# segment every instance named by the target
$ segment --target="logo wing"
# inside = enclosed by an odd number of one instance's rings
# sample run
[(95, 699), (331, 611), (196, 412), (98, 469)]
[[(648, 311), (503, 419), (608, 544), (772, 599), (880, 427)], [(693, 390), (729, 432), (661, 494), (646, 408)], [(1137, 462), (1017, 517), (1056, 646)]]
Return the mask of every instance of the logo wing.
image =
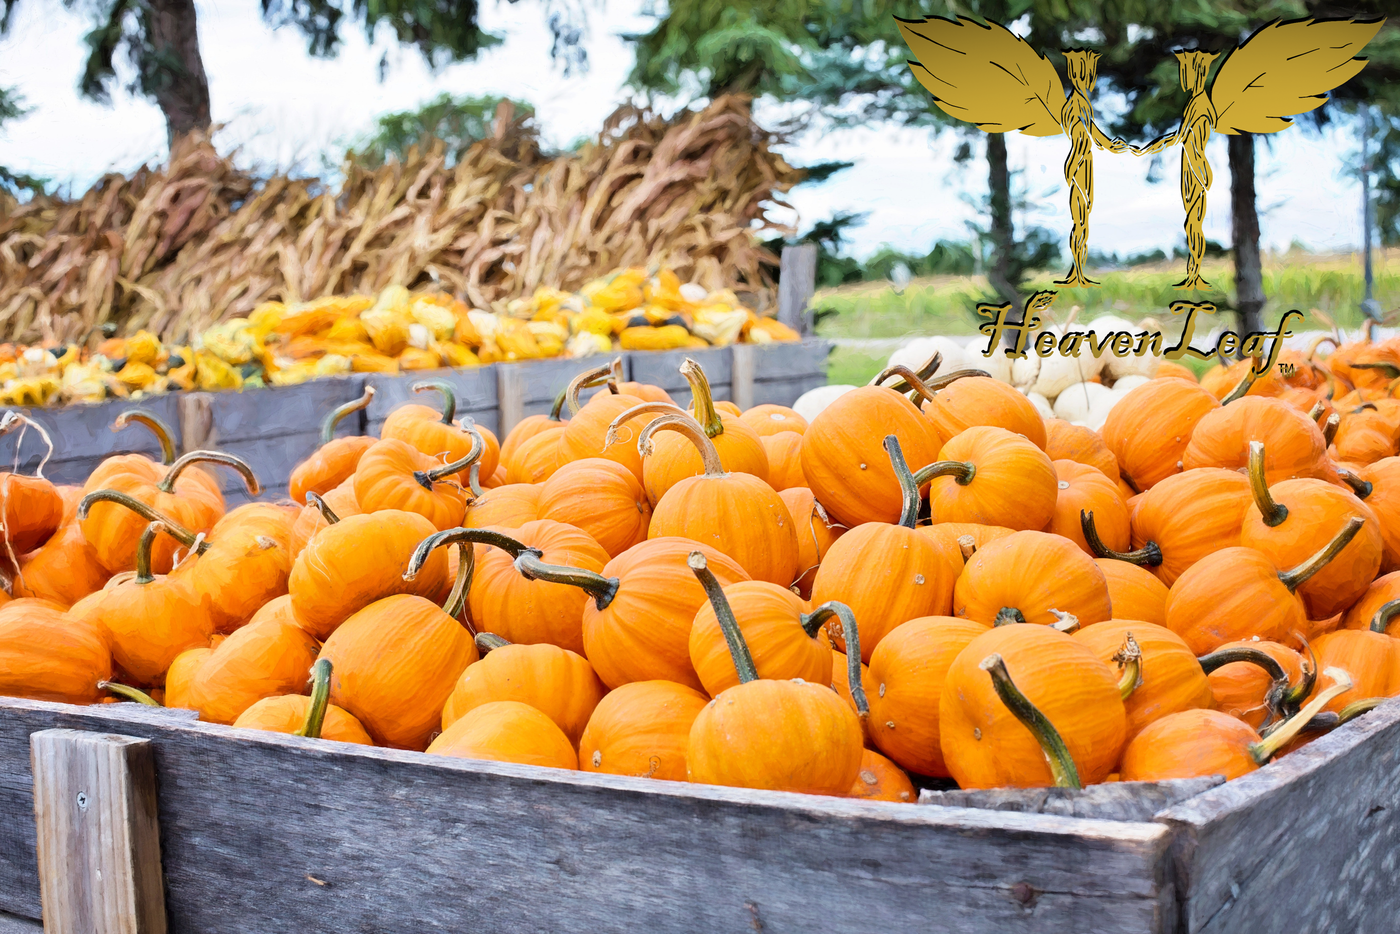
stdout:
[(937, 106), (952, 117), (974, 124), (990, 134), (1018, 130), (1030, 136), (1052, 136), (1061, 133), (1060, 114), (1066, 97), (1063, 85), (1052, 64), (1024, 41), (999, 24), (978, 22), (966, 17), (951, 19), (932, 17), (921, 20), (898, 20), (899, 29), (917, 60), (908, 63), (919, 82), (933, 94)]
[(1209, 95), (1217, 113), (1216, 131), (1227, 134), (1277, 132), (1292, 125), (1290, 117), (1313, 110), (1326, 102), (1328, 93), (1360, 72), (1367, 62), (1356, 55), (1378, 32), (1385, 20), (1306, 20), (1283, 22), (1276, 21), (1261, 28), (1229, 55), (1220, 67)]

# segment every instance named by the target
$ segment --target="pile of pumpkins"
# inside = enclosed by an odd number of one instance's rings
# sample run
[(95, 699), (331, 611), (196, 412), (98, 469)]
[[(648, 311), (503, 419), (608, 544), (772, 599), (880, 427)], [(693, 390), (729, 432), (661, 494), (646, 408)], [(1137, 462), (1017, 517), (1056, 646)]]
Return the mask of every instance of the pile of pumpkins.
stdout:
[[(617, 361), (576, 377), (548, 415), (529, 416), (503, 438), (457, 417), (450, 387), (429, 381), (414, 387), (442, 403), (402, 405), (373, 437), (336, 436), (336, 423), (370, 396), (327, 415), (322, 447), (292, 474), (289, 502), (256, 502), (226, 511), (211, 470), (237, 470), (256, 494), (255, 469), (226, 454), (201, 450), (177, 458), (160, 422), (136, 409), (122, 418), (162, 436), (166, 462), (124, 454), (101, 463), (82, 488), (56, 488), (38, 476), (0, 475), (6, 593), (0, 596), (0, 694), (78, 704), (131, 701), (195, 709), (203, 721), (437, 754), (712, 784), (910, 802), (933, 779), (968, 788), (1058, 786), (1249, 772), (1400, 693), (1400, 408), (1367, 348), (1338, 347), (1328, 365), (1305, 358), (1287, 379), (1234, 367), (1201, 383), (1174, 371), (1143, 382), (1114, 404), (1100, 431), (1043, 416), (1021, 391), (978, 370), (896, 366), (836, 399), (810, 422), (788, 407), (715, 402), (702, 368), (687, 360), (688, 408), (657, 387), (621, 380)], [(0, 431), (29, 430), (22, 416), (8, 414)]]

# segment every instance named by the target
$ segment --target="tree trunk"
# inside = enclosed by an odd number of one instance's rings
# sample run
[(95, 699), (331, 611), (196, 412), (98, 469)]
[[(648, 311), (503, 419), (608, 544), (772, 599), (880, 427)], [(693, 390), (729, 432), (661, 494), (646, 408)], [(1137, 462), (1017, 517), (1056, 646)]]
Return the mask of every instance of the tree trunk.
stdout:
[(1236, 292), (1236, 311), (1240, 334), (1263, 330), (1262, 311), (1265, 300), (1262, 281), (1262, 272), (1259, 241), (1260, 237), (1255, 188), (1254, 137), (1248, 133), (1227, 136), (1231, 183), (1231, 213)]
[[(987, 141), (991, 220), (990, 234), (993, 248), (992, 264), (987, 273), (988, 282), (1002, 302), (1010, 303), (1013, 307), (1007, 320), (1022, 321), (1021, 303), (1015, 281), (1013, 252), (1015, 247), (1008, 157), (1004, 134), (987, 134)], [(1008, 330), (1005, 342), (1009, 347), (1016, 345), (1016, 335)]]
[(169, 142), (173, 145), (176, 138), (192, 131), (207, 131), (211, 124), (209, 87), (199, 48), (195, 0), (148, 0), (150, 17), (148, 34), (150, 50), (144, 70), (148, 93), (153, 95), (166, 118)]

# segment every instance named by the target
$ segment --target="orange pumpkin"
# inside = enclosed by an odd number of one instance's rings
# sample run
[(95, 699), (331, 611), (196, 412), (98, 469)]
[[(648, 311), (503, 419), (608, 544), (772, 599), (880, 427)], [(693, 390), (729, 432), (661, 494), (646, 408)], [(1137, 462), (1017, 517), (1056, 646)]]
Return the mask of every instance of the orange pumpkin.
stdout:
[(1212, 688), (1212, 707), (1243, 721), (1258, 730), (1284, 709), (1285, 704), (1298, 700), (1312, 690), (1313, 679), (1305, 676), (1302, 659), (1298, 652), (1280, 643), (1252, 639), (1226, 643), (1199, 660)]
[(523, 441), (513, 453), (511, 459), (507, 464), (506, 482), (510, 484), (538, 484), (548, 479), (561, 466), (560, 446), (564, 425), (545, 429)]
[(109, 680), (113, 672), (112, 656), (102, 628), (90, 618), (74, 619), (59, 605), (36, 598), (21, 598), (0, 603), (0, 695), (74, 704), (95, 704), (103, 694), (97, 683)]
[(260, 699), (241, 714), (233, 724), (235, 728), (270, 731), (362, 745), (374, 745), (372, 740), (357, 719), (340, 707), (329, 704), (331, 663), (323, 658), (313, 666), (311, 697), (295, 694), (278, 695)]
[(1220, 403), (1210, 392), (1195, 383), (1184, 380), (1153, 380), (1131, 390), (1112, 407), (1102, 428), (1103, 441), (1116, 458), (1121, 477), (1136, 491), (1146, 491), (1167, 478), (1182, 471), (1182, 460), (1196, 427), (1203, 418), (1221, 408)]
[(1386, 574), (1400, 569), (1400, 457), (1388, 457), (1366, 466), (1357, 471), (1361, 480), (1370, 485), (1370, 489), (1359, 492), (1365, 504), (1377, 517), (1383, 543), (1381, 572)]
[(1133, 620), (1141, 620), (1159, 625), (1166, 625), (1166, 602), (1169, 590), (1155, 575), (1132, 563), (1113, 559), (1099, 558), (1094, 561), (1104, 576), (1109, 591), (1111, 606), (1116, 617)]
[(1193, 383), (1199, 382), (1194, 372), (1189, 368), (1173, 361), (1163, 361), (1159, 364), (1154, 379), (1166, 379), (1173, 378), (1186, 380)]
[(862, 754), (860, 770), (848, 797), (906, 803), (916, 803), (918, 796), (917, 791), (905, 773), (890, 760), (866, 748)]
[(1054, 461), (1069, 460), (1096, 468), (1116, 484), (1120, 476), (1117, 460), (1112, 451), (1108, 448), (1100, 434), (1092, 429), (1057, 418), (1045, 419), (1046, 437), (1045, 453)]
[(322, 423), (321, 446), (309, 458), (298, 465), (290, 474), (288, 495), (295, 503), (305, 503), (308, 492), (324, 495), (352, 476), (360, 458), (375, 442), (374, 438), (358, 435), (335, 438), (338, 424), (351, 414), (366, 409), (375, 395), (374, 387), (367, 387), (362, 397), (338, 407), (330, 412)]
[(311, 635), (292, 623), (274, 617), (242, 627), (214, 648), (195, 648), (183, 655), (199, 654), (182, 665), (177, 685), (175, 664), (166, 682), (166, 706), (199, 710), (201, 720), (233, 725), (245, 711), (258, 701), (271, 696), (306, 693), (308, 686), (307, 673), (316, 660), (320, 646)]
[(1378, 615), (1385, 611), (1385, 618), (1381, 624), (1386, 632), (1393, 636), (1400, 634), (1400, 620), (1395, 612), (1400, 606), (1400, 572), (1390, 572), (1375, 579), (1352, 606), (1345, 613), (1340, 625), (1349, 629), (1372, 629)]
[(1351, 686), (1331, 699), (1324, 709), (1340, 713), (1342, 709), (1353, 702), (1374, 697), (1387, 697), (1400, 693), (1400, 642), (1383, 633), (1370, 630), (1341, 629), (1321, 635), (1313, 644), (1318, 667), (1325, 671), (1332, 667), (1345, 671), (1353, 682)]
[(539, 519), (539, 503), (540, 486), (533, 484), (516, 483), (504, 485), (487, 491), (481, 496), (474, 498), (468, 508), (464, 525), (471, 528), (517, 528), (526, 523)]
[(98, 561), (96, 552), (83, 536), (77, 512), (82, 496), (82, 487), (58, 487), (64, 506), (63, 521), (57, 533), (38, 549), (20, 557), (18, 571), (12, 575), (13, 596), (45, 599), (67, 606), (100, 589), (109, 577)]
[(1055, 470), (1048, 456), (1030, 440), (999, 427), (975, 426), (962, 431), (943, 446), (936, 461), (915, 472), (916, 484), (929, 483), (928, 494), (930, 514), (933, 522), (977, 523), (1019, 529), (1044, 529), (1056, 512), (1057, 491)]
[(597, 703), (579, 742), (579, 765), (581, 770), (676, 781), (686, 781), (686, 757), (690, 730), (696, 718), (709, 702), (705, 695), (692, 688), (665, 679), (624, 684), (609, 693)]
[(1116, 618), (1077, 630), (1071, 637), (1092, 650), (1097, 658), (1107, 664), (1117, 664), (1126, 677), (1119, 682), (1120, 690), (1127, 692), (1123, 699), (1127, 716), (1127, 736), (1129, 740), (1155, 720), (1181, 710), (1210, 707), (1213, 701), (1211, 683), (1191, 649), (1180, 637), (1165, 627), (1136, 620)]
[(562, 428), (565, 423), (561, 415), (567, 389), (558, 394), (548, 414), (539, 414), (527, 416), (515, 424), (502, 441), (498, 468), (503, 465), (508, 469), (517, 451), (525, 442), (549, 429)]
[(1024, 437), (1043, 453), (1047, 443), (1045, 420), (1026, 396), (1007, 383), (983, 375), (959, 378), (949, 382), (924, 402), (923, 410), (944, 444), (974, 426), (993, 426)]
[[(567, 403), (573, 416), (558, 436), (557, 451), (558, 465), (586, 458), (602, 458), (614, 461), (629, 470), (640, 482), (643, 478), (641, 456), (632, 444), (608, 444), (607, 439), (616, 417), (645, 401), (637, 397), (618, 393), (598, 393), (580, 408), (577, 394), (590, 380), (610, 375), (612, 367), (606, 366), (581, 374), (571, 382), (567, 391)], [(629, 419), (625, 425), (635, 435), (652, 417), (643, 414)], [(510, 476), (511, 482), (540, 482), (536, 478), (513, 472)], [(524, 457), (526, 446), (522, 446), (517, 457)]]
[(1218, 468), (1205, 468), (1170, 477), (1155, 485), (1134, 506), (1131, 515), (1133, 553), (1098, 555), (1146, 566), (1170, 587), (1184, 571), (1209, 554), (1238, 544), (1243, 515), (1252, 501), (1248, 478), (1235, 471)]
[(354, 490), (356, 501), (364, 512), (370, 513), (387, 510), (399, 510), (423, 515), (440, 531), (460, 526), (465, 516), (467, 497), (465, 489), (452, 476), (466, 469), (484, 451), (484, 442), (477, 435), (470, 454), (451, 463), (443, 464), (401, 440), (391, 438), (378, 441), (361, 456), (354, 475)]
[(953, 615), (988, 625), (1017, 622), (1051, 625), (1061, 621), (1061, 614), (1072, 614), (1084, 626), (1107, 620), (1113, 615), (1106, 579), (1094, 560), (1066, 538), (1044, 532), (1020, 531), (986, 544), (968, 560), (956, 582), (953, 595)]
[[(0, 473), (0, 553), (12, 561), (45, 543), (57, 532), (63, 520), (64, 507), (63, 500), (54, 484), (39, 475), (28, 477), (12, 473)], [(15, 411), (8, 411), (0, 420), (0, 437), (20, 425), (33, 426), (48, 446), (45, 462), (53, 452), (53, 446), (46, 433), (34, 422)]]
[(768, 481), (772, 487), (780, 492), (787, 489), (806, 486), (806, 479), (801, 466), (801, 456), (802, 436), (796, 433), (787, 431), (764, 436), (760, 439), (768, 460)]
[(427, 751), (432, 754), (481, 760), (511, 762), (551, 768), (576, 770), (579, 766), (575, 749), (561, 729), (544, 712), (518, 701), (497, 701), (476, 707), (457, 720), (428, 746)]
[[(193, 539), (183, 543), (196, 551), (170, 574), (171, 580), (187, 582), (194, 593), (206, 603), (209, 615), (219, 632), (231, 632), (244, 625), (267, 602), (286, 593), (294, 559), (291, 549), (292, 525), (290, 513), (278, 506), (262, 503), (249, 503), (235, 509), (216, 522), (205, 541), (197, 545)], [(173, 530), (177, 538), (183, 538), (183, 531)]]
[(1128, 508), (1116, 485), (1098, 469), (1067, 460), (1053, 461), (1058, 491), (1053, 516), (1045, 530), (1074, 541), (1087, 554), (1094, 555), (1084, 535), (1081, 512), (1093, 513), (1096, 530), (1102, 542), (1109, 550), (1126, 551), (1131, 543), (1131, 529)]
[(597, 457), (574, 460), (563, 466), (540, 486), (537, 500), (538, 518), (568, 524), (585, 531), (612, 557), (618, 555), (647, 538), (652, 518), (652, 509), (635, 475), (615, 461)]
[(1269, 484), (1296, 477), (1315, 477), (1331, 480), (1334, 476), (1327, 457), (1327, 443), (1317, 425), (1302, 412), (1274, 398), (1247, 396), (1206, 414), (1197, 425), (1181, 458), (1182, 467), (1188, 471), (1198, 468), (1213, 467), (1235, 470), (1248, 467), (1250, 442), (1261, 441), (1266, 449), (1264, 472)]
[[(411, 404), (398, 407), (386, 418), (380, 430), (380, 439), (395, 439), (405, 442), (437, 463), (464, 461), (466, 466), (457, 471), (456, 481), (465, 482), (467, 469), (473, 464), (477, 464), (482, 475), (488, 477), (494, 473), (500, 457), (500, 446), (492, 432), (469, 421), (464, 427), (455, 423), (457, 403), (455, 391), (448, 382), (440, 380), (429, 380), (413, 384), (411, 388), (414, 393), (434, 391), (443, 396), (443, 409), (441, 413), (427, 406)], [(478, 436), (482, 447), (477, 448)]]
[(743, 413), (740, 419), (762, 437), (767, 437), (789, 432), (800, 435), (804, 433), (808, 426), (806, 419), (792, 409), (785, 406), (770, 404), (762, 404), (752, 407)]
[(1400, 425), (1392, 415), (1378, 411), (1376, 404), (1368, 403), (1340, 416), (1332, 443), (1335, 455), (1338, 459), (1362, 465), (1368, 464), (1396, 454), (1397, 443), (1400, 443)]
[(794, 521), (798, 545), (797, 571), (800, 575), (793, 585), (802, 596), (809, 598), (817, 570), (831, 546), (847, 529), (834, 522), (806, 487), (794, 487), (778, 492)]

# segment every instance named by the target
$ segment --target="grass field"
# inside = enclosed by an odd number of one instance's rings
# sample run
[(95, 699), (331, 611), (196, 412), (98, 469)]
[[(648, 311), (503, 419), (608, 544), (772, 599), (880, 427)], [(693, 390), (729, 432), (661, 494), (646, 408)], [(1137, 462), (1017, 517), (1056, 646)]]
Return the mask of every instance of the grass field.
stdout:
[[(917, 335), (964, 335), (976, 333), (975, 305), (990, 294), (984, 278), (943, 276), (915, 279), (900, 293), (886, 283), (862, 283), (818, 292), (813, 300), (814, 309), (835, 312), (822, 320), (817, 334), (834, 339), (894, 339)], [(1331, 322), (1344, 329), (1358, 328), (1364, 317), (1359, 307), (1365, 292), (1360, 254), (1323, 255), (1292, 252), (1264, 258), (1264, 286), (1268, 302), (1264, 311), (1266, 325), (1271, 326), (1285, 310), (1298, 309), (1307, 315), (1300, 329), (1330, 329)], [(1166, 318), (1170, 303), (1182, 298), (1214, 302), (1228, 308), (1233, 291), (1233, 267), (1228, 258), (1207, 262), (1203, 273), (1217, 291), (1185, 293), (1171, 287), (1184, 273), (1184, 261), (1089, 273), (1101, 283), (1096, 289), (1060, 289), (1052, 312), (1062, 321), (1077, 305), (1080, 322), (1108, 312), (1134, 321), (1146, 317)], [(891, 349), (838, 344), (830, 359), (828, 374), (830, 382), (858, 384), (868, 381), (886, 361)], [(1388, 320), (1400, 316), (1400, 248), (1377, 253), (1374, 269), (1374, 294)], [(1052, 288), (1056, 273), (1041, 273), (1029, 280), (1028, 288)]]

